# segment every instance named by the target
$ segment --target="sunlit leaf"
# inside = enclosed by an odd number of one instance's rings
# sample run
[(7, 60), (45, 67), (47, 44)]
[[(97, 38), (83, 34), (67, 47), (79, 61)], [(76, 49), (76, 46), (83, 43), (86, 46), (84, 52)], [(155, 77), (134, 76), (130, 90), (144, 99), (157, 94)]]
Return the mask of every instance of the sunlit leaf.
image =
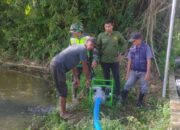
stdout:
[(30, 14), (31, 10), (32, 9), (30, 5), (28, 4), (25, 9), (25, 14), (28, 15)]

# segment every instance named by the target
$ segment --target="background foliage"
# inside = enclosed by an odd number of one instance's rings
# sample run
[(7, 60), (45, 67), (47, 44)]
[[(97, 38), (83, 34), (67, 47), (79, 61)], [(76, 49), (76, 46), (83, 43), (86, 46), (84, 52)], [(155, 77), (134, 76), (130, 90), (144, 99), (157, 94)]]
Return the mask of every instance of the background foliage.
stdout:
[[(103, 24), (105, 19), (110, 18), (115, 21), (115, 30), (121, 31), (127, 40), (130, 33), (133, 31), (139, 30), (143, 32), (146, 39), (151, 45), (154, 45), (154, 51), (162, 72), (165, 60), (161, 59), (165, 57), (166, 52), (167, 38), (168, 31), (169, 19), (170, 6), (168, 6), (169, 0), (146, 0), (148, 1), (140, 0), (111, 0), (107, 1), (99, 0), (53, 0), (49, 1), (45, 0), (37, 1), (39, 0), (0, 0), (0, 48), (1, 58), (20, 61), (25, 59), (38, 61), (42, 63), (47, 63), (53, 56), (59, 52), (68, 45), (70, 35), (69, 32), (69, 28), (72, 22), (80, 21), (84, 24), (85, 32), (95, 35), (95, 36), (103, 30)], [(152, 25), (153, 29), (149, 29)], [(180, 51), (179, 47), (176, 51), (177, 53), (179, 49)], [(179, 38), (179, 35), (175, 36)]]
[[(81, 21), (84, 25), (86, 32), (96, 35), (95, 36), (103, 30), (103, 24), (105, 19), (110, 18), (114, 19), (115, 23), (115, 30), (121, 31), (127, 40), (129, 35), (132, 31), (141, 30), (146, 38), (147, 29), (146, 25), (149, 20), (147, 16), (144, 21), (145, 16), (153, 15), (149, 18), (153, 18), (154, 14), (150, 12), (147, 13), (148, 9), (154, 10), (161, 6), (162, 8), (167, 6), (166, 3), (169, 3), (169, 0), (109, 0), (107, 1), (101, 0), (34, 0), (0, 0), (0, 48), (1, 58), (4, 58), (12, 60), (21, 60), (26, 59), (33, 60), (37, 60), (43, 63), (47, 62), (56, 54), (68, 45), (70, 35), (69, 32), (69, 28), (72, 22)], [(167, 9), (158, 14), (156, 19), (151, 21), (156, 24), (149, 23), (149, 28), (151, 24), (155, 28), (149, 32), (154, 34), (148, 42), (153, 43), (158, 63), (162, 71), (165, 64), (165, 60), (169, 20), (169, 16), (170, 8)], [(154, 121), (150, 127), (156, 126), (164, 129), (162, 125), (168, 118), (167, 106), (160, 106), (155, 104), (155, 106), (161, 109), (153, 109), (154, 113), (151, 110), (147, 111), (140, 111), (135, 115), (128, 117), (125, 124), (132, 130), (133, 124), (137, 125), (135, 128), (149, 129), (149, 122)], [(55, 127), (60, 129), (62, 127), (70, 127), (65, 123), (60, 124), (58, 121), (59, 119), (56, 112), (52, 118), (47, 116), (47, 122), (45, 127), (50, 128)], [(174, 38), (176, 49), (176, 53), (180, 52), (177, 46), (179, 46), (179, 34), (178, 32)], [(89, 119), (84, 123), (83, 121), (80, 125), (74, 126), (78, 129), (85, 124), (84, 129), (88, 127)], [(148, 8), (152, 1), (154, 1), (155, 8)], [(111, 123), (116, 125), (120, 122), (115, 120)], [(103, 119), (103, 125), (110, 120)], [(124, 128), (125, 126), (120, 124), (119, 127)], [(157, 119), (163, 119), (161, 120), (154, 120), (154, 116)], [(135, 119), (137, 118), (141, 119), (140, 122)], [(159, 123), (159, 125), (153, 124), (155, 122)], [(134, 115), (137, 112), (134, 109)], [(113, 111), (109, 112), (113, 114)], [(139, 115), (144, 115), (140, 117)], [(168, 123), (166, 123), (166, 128)]]
[(140, 10), (137, 10), (138, 4), (140, 0), (112, 0), (105, 2), (101, 0), (54, 0), (50, 1), (44, 0), (39, 1), (37, 0), (2, 0), (0, 3), (0, 19), (1, 17), (0, 26), (0, 32), (1, 50), (2, 54), (13, 59), (20, 60), (24, 58), (35, 60), (46, 61), (55, 55), (55, 54), (68, 45), (69, 32), (69, 28), (72, 22), (80, 21), (84, 24), (85, 28), (85, 32), (91, 33), (97, 35), (101, 31), (103, 31), (103, 23), (105, 19), (110, 18), (114, 19), (116, 21), (115, 24), (116, 29), (122, 32), (127, 32), (128, 27), (138, 27), (134, 21), (135, 17), (138, 17)]

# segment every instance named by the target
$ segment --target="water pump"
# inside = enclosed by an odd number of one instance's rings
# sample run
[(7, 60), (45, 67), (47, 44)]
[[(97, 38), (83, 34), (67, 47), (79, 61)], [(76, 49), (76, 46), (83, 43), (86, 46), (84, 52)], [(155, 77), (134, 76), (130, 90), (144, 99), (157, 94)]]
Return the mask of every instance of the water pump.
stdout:
[(94, 78), (96, 79), (92, 79), (92, 83), (89, 93), (89, 101), (90, 105), (92, 105), (94, 101), (93, 99), (98, 95), (96, 95), (98, 90), (99, 93), (99, 89), (100, 87), (103, 92), (104, 94), (103, 101), (104, 99), (104, 104), (108, 106), (111, 106), (112, 107), (114, 102), (113, 97), (113, 93), (114, 93), (113, 89), (114, 81), (112, 80), (98, 79)]
[(113, 80), (96, 79), (93, 79), (92, 81), (92, 85), (90, 89), (89, 97), (89, 101), (91, 105), (92, 104), (94, 103), (93, 116), (94, 126), (95, 130), (102, 130), (102, 129), (99, 117), (101, 103), (102, 105), (103, 103), (109, 106), (112, 106), (113, 104)]

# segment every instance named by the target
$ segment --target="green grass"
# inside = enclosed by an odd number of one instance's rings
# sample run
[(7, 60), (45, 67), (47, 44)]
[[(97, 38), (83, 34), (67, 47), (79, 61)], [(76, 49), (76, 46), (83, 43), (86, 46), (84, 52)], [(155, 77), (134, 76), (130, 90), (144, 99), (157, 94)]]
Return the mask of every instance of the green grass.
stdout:
[[(123, 106), (117, 104), (112, 107), (102, 106), (101, 109), (101, 114), (100, 112), (102, 126), (103, 130), (164, 130), (168, 128), (169, 124), (170, 111), (169, 108), (169, 102), (166, 100), (158, 99), (153, 97), (149, 97), (146, 101), (146, 106), (143, 108), (137, 108), (136, 105), (136, 99), (135, 95), (137, 95), (133, 92), (132, 92), (128, 99), (127, 104)], [(81, 103), (70, 111), (75, 114), (74, 115), (73, 119), (66, 121), (63, 120), (59, 117), (58, 110), (56, 110), (50, 114), (43, 117), (36, 117), (34, 121), (37, 124), (36, 129), (41, 130), (94, 130), (93, 125), (93, 108), (88, 106), (88, 102), (86, 98)], [(34, 130), (34, 128), (29, 126), (29, 130)]]
[[(116, 104), (112, 107), (102, 105), (100, 114), (102, 126), (103, 130), (164, 130), (168, 128), (169, 124), (170, 113), (169, 106), (169, 101), (162, 99), (159, 92), (153, 93), (151, 92), (147, 94), (146, 101), (146, 106), (143, 108), (137, 108), (136, 105), (137, 95), (137, 91), (135, 87), (130, 93), (127, 101), (124, 106)], [(67, 79), (68, 79), (67, 83), (69, 91), (68, 102), (68, 108), (73, 114), (73, 118), (67, 121), (62, 120), (59, 116), (58, 108), (54, 111), (48, 115), (41, 117), (35, 117), (33, 121), (34, 127), (33, 125), (28, 128), (28, 130), (94, 130), (93, 125), (93, 106), (89, 106), (88, 102), (88, 98), (86, 97), (75, 107), (71, 107), (71, 73), (67, 73)], [(99, 65), (95, 70), (96, 77), (102, 77), (102, 71)], [(81, 86), (79, 90), (82, 90), (85, 86), (84, 87), (85, 82), (85, 78), (83, 75), (81, 78)], [(121, 69), (121, 72), (123, 75), (125, 70)], [(123, 87), (124, 82), (123, 80), (122, 85)], [(125, 66), (122, 63), (121, 66)], [(122, 76), (122, 81), (124, 78)]]

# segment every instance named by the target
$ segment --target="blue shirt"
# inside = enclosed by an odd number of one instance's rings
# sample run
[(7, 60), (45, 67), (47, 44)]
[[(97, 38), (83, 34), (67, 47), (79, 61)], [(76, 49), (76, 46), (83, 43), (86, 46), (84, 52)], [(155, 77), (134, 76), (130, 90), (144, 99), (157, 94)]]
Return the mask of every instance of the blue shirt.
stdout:
[(144, 42), (142, 42), (139, 46), (133, 45), (129, 50), (128, 56), (127, 56), (130, 61), (131, 59), (131, 69), (136, 71), (145, 72), (147, 69), (147, 59), (151, 59), (153, 57), (152, 54), (151, 50), (149, 46), (149, 45)]
[[(152, 52), (148, 44), (145, 45), (147, 45), (146, 48), (146, 59), (151, 59), (153, 57)], [(131, 52), (137, 50), (138, 50), (139, 47), (134, 45), (129, 49), (129, 51), (127, 57), (129, 59), (131, 59)], [(135, 57), (138, 58), (137, 60), (140, 58), (137, 56)]]

